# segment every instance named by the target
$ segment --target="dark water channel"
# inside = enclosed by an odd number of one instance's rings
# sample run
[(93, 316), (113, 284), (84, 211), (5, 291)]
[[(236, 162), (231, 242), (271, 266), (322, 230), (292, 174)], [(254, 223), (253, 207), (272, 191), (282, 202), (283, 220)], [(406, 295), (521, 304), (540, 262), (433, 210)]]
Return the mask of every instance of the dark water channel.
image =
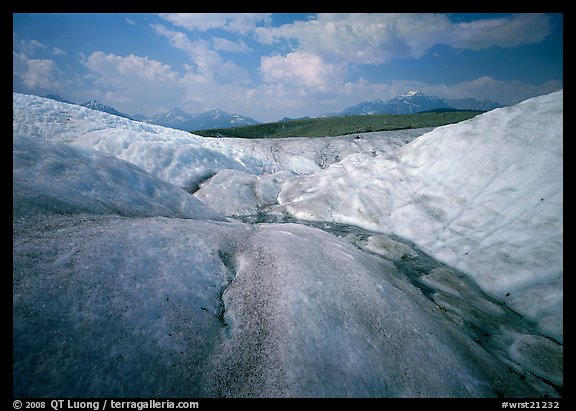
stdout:
[[(420, 290), (423, 295), (430, 300), (467, 335), (488, 352), (506, 365), (523, 380), (533, 386), (538, 396), (545, 397), (563, 397), (563, 345), (554, 339), (540, 333), (534, 323), (509, 308), (506, 303), (495, 299), (485, 293), (465, 274), (436, 260), (421, 250), (412, 242), (395, 236), (372, 232), (355, 226), (328, 222), (314, 222), (298, 220), (288, 215), (282, 215), (261, 213), (257, 215), (238, 217), (240, 221), (251, 224), (268, 223), (297, 223), (317, 228), (350, 242), (362, 250), (393, 262), (400, 277)], [(376, 238), (381, 249), (370, 248)]]

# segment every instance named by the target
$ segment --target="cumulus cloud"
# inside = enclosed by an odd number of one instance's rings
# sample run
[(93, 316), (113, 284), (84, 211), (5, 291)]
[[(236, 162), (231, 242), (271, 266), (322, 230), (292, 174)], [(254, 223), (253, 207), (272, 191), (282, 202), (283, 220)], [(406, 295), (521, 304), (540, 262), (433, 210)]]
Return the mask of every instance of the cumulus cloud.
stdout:
[(215, 50), (220, 51), (224, 51), (241, 53), (245, 53), (251, 50), (249, 46), (245, 42), (241, 40), (236, 41), (236, 42), (229, 40), (225, 38), (217, 37), (213, 37), (213, 46)]
[(56, 90), (63, 87), (69, 83), (63, 71), (59, 69), (57, 65), (53, 60), (47, 59), (39, 59), (29, 58), (26, 54), (13, 52), (13, 85), (17, 88), (25, 87), (23, 89), (32, 90), (47, 91)]
[[(190, 113), (202, 112), (212, 107), (218, 107), (231, 111), (244, 101), (247, 88), (241, 86), (219, 82), (213, 77), (204, 75), (190, 65), (183, 65), (184, 72), (180, 73), (170, 66), (149, 58), (134, 55), (122, 56), (114, 54), (107, 54), (101, 51), (95, 51), (90, 56), (82, 58), (82, 64), (89, 69), (88, 80), (96, 86), (93, 90), (85, 90), (85, 94), (111, 105), (120, 110), (130, 114), (136, 112), (148, 115), (157, 114), (172, 109), (175, 105)], [(222, 96), (226, 96), (226, 101), (223, 105)]]
[(54, 55), (61, 55), (63, 56), (67, 54), (66, 52), (59, 48), (55, 47), (53, 47), (51, 53)]
[(531, 84), (518, 81), (501, 81), (488, 76), (483, 76), (469, 81), (465, 81), (451, 85), (434, 84), (424, 85), (426, 93), (448, 98), (467, 98), (473, 96), (477, 99), (482, 100), (488, 100), (506, 105), (516, 104), (531, 97), (547, 94), (561, 89), (564, 85), (559, 81), (547, 81), (541, 84)]
[(211, 49), (208, 41), (201, 39), (193, 41), (183, 32), (172, 30), (162, 25), (155, 24), (150, 26), (158, 34), (168, 39), (169, 43), (174, 47), (186, 53), (197, 68), (199, 73), (210, 78), (214, 77), (226, 81), (234, 83), (249, 83), (249, 76), (245, 70), (229, 60), (223, 59), (215, 50)]
[(451, 28), (450, 33), (450, 42), (446, 42), (454, 47), (476, 50), (494, 46), (505, 47), (513, 47), (525, 44), (537, 43), (545, 39), (550, 33), (550, 22), (544, 14), (530, 13), (501, 18), (486, 19), (465, 23), (454, 24)]
[(319, 90), (327, 90), (332, 86), (340, 74), (339, 68), (335, 65), (325, 63), (319, 56), (311, 53), (301, 52), (293, 52), (283, 56), (279, 56), (261, 57), (260, 73), (264, 82), (269, 83), (280, 83), (304, 87)]
[(319, 14), (316, 18), (306, 21), (299, 21), (274, 28), (258, 28), (256, 32), (260, 41), (268, 44), (282, 40), (296, 40), (298, 44), (297, 49), (322, 56), (326, 59), (365, 64), (378, 64), (398, 56), (408, 56), (410, 52), (410, 45), (396, 32), (399, 21), (394, 19), (389, 15), (359, 14)]
[(232, 32), (241, 33), (243, 34), (254, 30), (258, 24), (269, 24), (272, 20), (271, 13), (162, 13), (158, 15), (163, 19), (170, 22), (175, 25), (191, 31), (206, 31), (212, 29), (221, 29)]
[(22, 39), (13, 31), (13, 51), (19, 53), (23, 53), (30, 57), (44, 57), (48, 55), (53, 55), (57, 56), (66, 54), (62, 49), (55, 47), (49, 47), (45, 44), (37, 40), (33, 39)]
[(29, 56), (33, 56), (39, 51), (47, 49), (46, 45), (36, 40), (20, 39), (14, 32), (13, 39), (13, 51), (23, 53)]
[(63, 74), (57, 67), (54, 61), (45, 59), (27, 59), (28, 70), (22, 74), (23, 83), (29, 88), (47, 88)]
[(107, 54), (101, 51), (95, 51), (87, 57), (82, 57), (81, 62), (89, 71), (85, 78), (90, 83), (94, 85), (96, 89), (84, 91), (87, 96), (92, 92), (91, 98), (103, 99), (107, 104), (111, 104), (121, 111), (132, 113), (137, 104), (138, 110), (146, 113), (151, 112), (167, 104), (172, 104), (182, 98), (184, 93), (182, 89), (180, 74), (170, 66), (149, 58), (134, 55), (122, 56), (111, 53)]
[(367, 64), (381, 64), (396, 58), (419, 58), (429, 49), (436, 44), (445, 44), (456, 48), (479, 49), (496, 46), (501, 47), (510, 47), (542, 41), (550, 32), (550, 24), (547, 16), (543, 14), (523, 14), (504, 17), (483, 19), (468, 23), (451, 22), (447, 15), (419, 13), (397, 14), (319, 14), (314, 18), (307, 21), (297, 21), (277, 27), (258, 27), (254, 30), (260, 42), (268, 44), (283, 40), (292, 40), (297, 42), (297, 49), (319, 55), (328, 60), (338, 60), (350, 63)]
[(114, 54), (107, 54), (101, 51), (96, 51), (82, 61), (82, 64), (101, 77), (104, 82), (110, 80), (123, 80), (138, 78), (151, 83), (156, 82), (167, 83), (176, 81), (179, 75), (169, 66), (158, 61), (152, 60), (147, 57), (141, 57), (131, 54), (128, 56), (121, 56)]

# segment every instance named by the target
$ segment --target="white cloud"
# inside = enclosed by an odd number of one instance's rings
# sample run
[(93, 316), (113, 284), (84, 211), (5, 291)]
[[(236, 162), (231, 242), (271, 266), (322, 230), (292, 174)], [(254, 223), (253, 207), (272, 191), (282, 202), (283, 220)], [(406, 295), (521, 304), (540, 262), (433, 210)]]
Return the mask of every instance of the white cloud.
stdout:
[(177, 81), (178, 75), (170, 66), (148, 58), (131, 55), (125, 57), (113, 54), (106, 54), (101, 51), (95, 51), (87, 58), (82, 61), (82, 64), (101, 77), (103, 82), (118, 80), (128, 80), (138, 78), (150, 82), (170, 83)]
[(254, 30), (259, 23), (267, 24), (271, 22), (271, 13), (161, 13), (159, 16), (177, 26), (193, 31), (206, 31), (212, 29), (221, 29), (232, 32), (242, 33), (246, 33)]
[(213, 77), (228, 82), (241, 84), (250, 82), (249, 76), (245, 70), (231, 61), (222, 58), (216, 51), (211, 49), (208, 41), (200, 39), (193, 42), (184, 32), (175, 31), (161, 25), (150, 25), (156, 33), (167, 38), (172, 46), (186, 53), (197, 68), (199, 73), (209, 78)]
[(545, 39), (550, 33), (550, 23), (545, 15), (536, 13), (522, 14), (509, 17), (479, 20), (467, 23), (461, 23), (453, 25), (450, 31), (451, 39), (449, 44), (455, 47), (477, 50), (493, 46), (506, 47), (514, 47), (524, 44), (537, 43)]
[(157, 24), (152, 24), (150, 27), (158, 34), (168, 39), (171, 46), (175, 48), (183, 51), (187, 54), (192, 57), (197, 57), (201, 54), (200, 51), (199, 42), (192, 42), (189, 38), (185, 33), (169, 29), (165, 26)]
[(240, 40), (236, 42), (223, 38), (219, 37), (215, 37), (213, 40), (213, 46), (215, 50), (220, 51), (224, 51), (242, 53), (250, 52), (250, 48), (244, 41)]
[(33, 56), (35, 54), (40, 50), (47, 49), (47, 46), (40, 42), (36, 40), (17, 39), (18, 36), (13, 36), (13, 47), (14, 51), (24, 53), (29, 56)]
[(64, 51), (56, 47), (55, 46), (52, 50), (52, 54), (55, 55), (65, 55), (68, 54)]
[(479, 100), (488, 100), (506, 105), (516, 104), (529, 98), (550, 93), (563, 87), (562, 83), (558, 81), (548, 81), (541, 84), (530, 84), (517, 81), (503, 81), (494, 79), (488, 76), (483, 76), (470, 81), (466, 81), (447, 86), (448, 85), (425, 85), (426, 93), (448, 98), (464, 98), (473, 97)]
[(126, 23), (130, 25), (135, 25), (135, 21), (133, 19), (126, 17), (125, 20)]
[(23, 72), (27, 67), (27, 62), (28, 58), (24, 53), (13, 51), (13, 74), (16, 75)]
[(326, 59), (344, 61), (349, 63), (376, 64), (386, 61), (396, 56), (408, 56), (410, 50), (408, 44), (398, 36), (395, 30), (399, 21), (388, 15), (360, 14), (319, 14), (316, 18), (308, 21), (300, 21), (274, 28), (258, 28), (257, 32), (259, 40), (265, 43), (269, 43), (280, 40), (297, 40), (299, 50), (319, 55)]
[(89, 79), (95, 86), (92, 90), (85, 89), (84, 94), (90, 98), (96, 98), (128, 114), (142, 114), (151, 115), (166, 111), (176, 106), (190, 113), (198, 113), (213, 107), (219, 107), (230, 112), (236, 107), (241, 106), (247, 89), (240, 85), (220, 83), (212, 76), (206, 76), (190, 65), (183, 65), (184, 73), (180, 74), (171, 67), (149, 58), (132, 55), (122, 56), (96, 51), (89, 56), (82, 59), (82, 64), (90, 70)]
[(85, 88), (84, 95), (89, 99), (95, 98), (102, 99), (104, 103), (112, 105), (116, 108), (129, 114), (135, 114), (135, 110), (139, 113), (148, 114), (154, 112), (160, 107), (170, 108), (178, 101), (183, 98), (185, 92), (182, 88), (180, 75), (170, 66), (149, 58), (134, 55), (122, 56), (114, 54), (107, 54), (101, 51), (95, 51), (90, 56), (82, 58), (81, 63), (91, 71), (84, 79), (94, 85), (93, 91)]
[(318, 90), (329, 90), (339, 78), (340, 70), (337, 66), (325, 63), (320, 57), (314, 54), (302, 52), (293, 52), (283, 56), (261, 57), (260, 73), (264, 82), (269, 83), (279, 83)]
[(260, 42), (269, 44), (282, 40), (297, 40), (297, 50), (316, 54), (328, 61), (344, 61), (348, 63), (369, 64), (381, 64), (396, 58), (419, 58), (430, 48), (436, 44), (445, 44), (457, 48), (480, 49), (494, 46), (509, 47), (542, 41), (550, 32), (548, 17), (542, 14), (523, 14), (506, 17), (478, 20), (471, 23), (452, 23), (445, 14), (408, 13), (406, 14), (320, 14), (308, 21), (298, 21), (278, 27), (257, 27), (255, 31)]
[(43, 91), (56, 89), (65, 83), (65, 78), (64, 74), (58, 67), (54, 61), (47, 59), (32, 59), (22, 53), (13, 53), (13, 77), (25, 87), (28, 89), (34, 89)]
[(31, 40), (27, 42), (32, 48), (40, 48), (38, 49), (46, 48), (46, 45), (36, 40)]
[(37, 40), (33, 39), (22, 39), (13, 31), (13, 51), (18, 53), (22, 53), (29, 57), (43, 58), (49, 55), (62, 56), (66, 55), (65, 51), (59, 48), (55, 47), (50, 47), (43, 43)]

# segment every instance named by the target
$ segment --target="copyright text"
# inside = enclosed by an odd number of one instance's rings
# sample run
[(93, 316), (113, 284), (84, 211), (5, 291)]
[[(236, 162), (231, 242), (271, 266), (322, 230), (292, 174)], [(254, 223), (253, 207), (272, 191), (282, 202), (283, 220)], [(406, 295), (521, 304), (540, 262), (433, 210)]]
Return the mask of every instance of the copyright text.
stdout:
[(13, 400), (13, 409), (18, 410), (22, 409), (27, 410), (51, 409), (55, 411), (66, 410), (90, 410), (97, 411), (109, 409), (110, 410), (136, 410), (140, 411), (150, 409), (199, 409), (199, 403), (194, 401), (150, 400), (134, 401), (122, 400), (102, 399), (90, 401), (80, 400), (74, 400), (55, 399), (45, 401)]

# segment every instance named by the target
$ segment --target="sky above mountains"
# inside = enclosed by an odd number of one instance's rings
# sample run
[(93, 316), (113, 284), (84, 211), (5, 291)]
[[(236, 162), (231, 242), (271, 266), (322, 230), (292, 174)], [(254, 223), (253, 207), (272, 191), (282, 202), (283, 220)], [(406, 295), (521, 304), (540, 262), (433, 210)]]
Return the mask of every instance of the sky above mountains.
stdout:
[(473, 98), (511, 105), (531, 97), (552, 92), (563, 87), (563, 14), (523, 14), (370, 14), (214, 13), (182, 14), (174, 13), (152, 14), (93, 13), (75, 14), (13, 14), (13, 88), (15, 92), (42, 95), (54, 93), (76, 103), (96, 99), (128, 114), (154, 115), (178, 107), (189, 113), (198, 113), (217, 107), (229, 112), (249, 116), (261, 122), (275, 121), (284, 117), (318, 116), (330, 112), (337, 112), (363, 101), (386, 99), (415, 90), (445, 98)]

